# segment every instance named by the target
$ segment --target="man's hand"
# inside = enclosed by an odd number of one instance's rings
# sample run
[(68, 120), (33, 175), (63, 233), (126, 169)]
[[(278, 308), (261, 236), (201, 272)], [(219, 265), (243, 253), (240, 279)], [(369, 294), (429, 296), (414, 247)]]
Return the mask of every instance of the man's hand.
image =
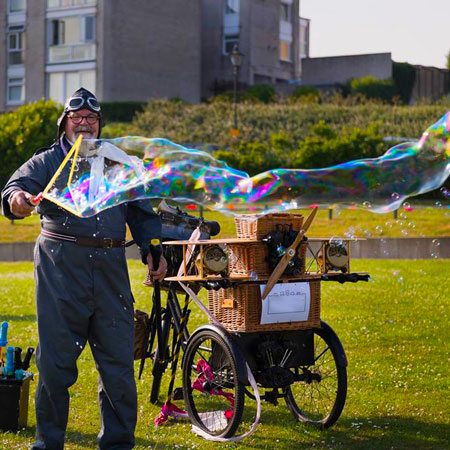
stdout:
[(159, 266), (156, 271), (153, 265), (153, 259), (151, 253), (149, 253), (147, 257), (147, 261), (148, 265), (149, 273), (152, 280), (161, 280), (165, 277), (167, 270), (167, 262), (162, 254), (160, 257)]
[(9, 199), (11, 213), (15, 216), (22, 218), (30, 216), (34, 208), (30, 202), (34, 197), (33, 195), (25, 191), (17, 191), (13, 193), (13, 194), (10, 200)]

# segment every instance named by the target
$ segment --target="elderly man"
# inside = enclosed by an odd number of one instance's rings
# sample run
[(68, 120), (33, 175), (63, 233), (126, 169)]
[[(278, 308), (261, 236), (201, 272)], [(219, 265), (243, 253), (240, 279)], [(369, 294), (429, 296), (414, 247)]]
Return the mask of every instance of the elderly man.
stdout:
[[(133, 368), (133, 302), (125, 256), (124, 242), (127, 222), (153, 278), (162, 279), (166, 270), (166, 262), (162, 257), (158, 268), (154, 268), (149, 250), (151, 238), (160, 238), (161, 222), (147, 201), (134, 201), (111, 208), (90, 218), (78, 218), (45, 199), (36, 209), (41, 218), (41, 233), (35, 246), (35, 271), (37, 316), (39, 339), (36, 362), (40, 374), (35, 398), (36, 406), (37, 434), (33, 449), (63, 449), (69, 409), (69, 388), (77, 379), (77, 360), (88, 341), (99, 373), (99, 398), (101, 414), (101, 429), (98, 438), (99, 449), (131, 449), (134, 445), (134, 433), (137, 416), (137, 399)], [(101, 109), (94, 95), (81, 87), (67, 101), (63, 112), (58, 121), (58, 139), (51, 147), (40, 150), (14, 173), (2, 192), (2, 207), (6, 217), (14, 219), (29, 216), (33, 210), (31, 199), (45, 188), (72, 145), (80, 134), (85, 138), (99, 138), (103, 122)]]

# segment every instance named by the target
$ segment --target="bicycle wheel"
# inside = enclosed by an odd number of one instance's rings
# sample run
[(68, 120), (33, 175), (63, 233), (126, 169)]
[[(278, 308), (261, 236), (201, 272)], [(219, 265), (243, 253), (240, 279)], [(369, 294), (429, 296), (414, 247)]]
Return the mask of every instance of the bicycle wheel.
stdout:
[(242, 358), (234, 352), (231, 343), (219, 333), (210, 327), (205, 327), (192, 335), (186, 347), (183, 363), (183, 394), (189, 416), (193, 424), (212, 436), (228, 438), (233, 435), (241, 421), (244, 407), (244, 385), (239, 379), (239, 374), (245, 364)]
[(322, 328), (314, 329), (314, 365), (300, 366), (294, 369), (297, 381), (284, 390), (286, 403), (296, 420), (318, 427), (327, 428), (334, 424), (342, 412), (346, 400), (347, 386), (347, 363), (344, 350), (336, 334), (326, 323), (322, 322)]

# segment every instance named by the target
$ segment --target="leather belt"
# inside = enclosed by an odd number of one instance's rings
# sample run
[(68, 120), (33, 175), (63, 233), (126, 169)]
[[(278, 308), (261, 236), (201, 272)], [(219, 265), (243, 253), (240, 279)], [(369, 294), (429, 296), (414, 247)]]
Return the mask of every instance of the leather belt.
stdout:
[(41, 232), (42, 235), (58, 240), (75, 243), (77, 245), (81, 246), (102, 248), (125, 247), (126, 241), (123, 239), (111, 238), (81, 237), (73, 236), (57, 233), (42, 229)]

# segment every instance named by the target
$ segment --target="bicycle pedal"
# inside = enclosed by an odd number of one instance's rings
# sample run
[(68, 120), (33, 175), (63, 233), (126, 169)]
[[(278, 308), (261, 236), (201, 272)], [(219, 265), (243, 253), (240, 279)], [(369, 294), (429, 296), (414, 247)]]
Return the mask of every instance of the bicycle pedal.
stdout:
[(174, 389), (173, 396), (173, 400), (183, 400), (183, 389), (182, 387), (178, 387)]

